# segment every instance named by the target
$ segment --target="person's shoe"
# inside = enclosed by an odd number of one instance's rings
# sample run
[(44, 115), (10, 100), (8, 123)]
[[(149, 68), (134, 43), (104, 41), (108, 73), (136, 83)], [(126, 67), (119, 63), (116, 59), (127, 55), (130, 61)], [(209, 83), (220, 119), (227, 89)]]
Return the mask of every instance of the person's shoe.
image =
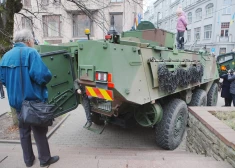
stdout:
[(92, 124), (92, 122), (88, 121), (85, 126), (87, 127), (85, 128), (90, 128)]
[(45, 167), (50, 165), (58, 161), (59, 160), (59, 156), (54, 156), (50, 158), (46, 163), (42, 164), (40, 164), (40, 167)]
[(35, 157), (31, 163), (26, 163), (26, 167), (32, 167), (34, 163), (35, 159)]
[(34, 162), (30, 163), (28, 163), (27, 162), (26, 167), (32, 167)]

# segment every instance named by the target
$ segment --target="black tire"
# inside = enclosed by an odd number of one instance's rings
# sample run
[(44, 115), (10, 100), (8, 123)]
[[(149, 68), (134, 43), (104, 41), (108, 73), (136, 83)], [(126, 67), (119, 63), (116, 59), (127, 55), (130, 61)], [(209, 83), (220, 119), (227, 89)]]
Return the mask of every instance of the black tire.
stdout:
[(91, 116), (92, 122), (96, 124), (97, 125), (104, 125), (104, 120), (101, 120), (101, 115), (95, 112), (92, 112)]
[(177, 99), (173, 99), (163, 107), (163, 116), (162, 120), (158, 123), (157, 123), (155, 127), (156, 135), (156, 142), (158, 146), (164, 149), (171, 150), (173, 150), (177, 148), (181, 142), (184, 134), (188, 116), (188, 109), (186, 104), (183, 100)]
[(207, 94), (204, 90), (200, 89), (196, 89), (193, 94), (192, 97), (192, 99), (190, 103), (189, 102), (189, 106), (207, 106)]
[(217, 105), (218, 97), (218, 84), (217, 83), (213, 83), (213, 84), (210, 89), (207, 95), (207, 106), (216, 106)]

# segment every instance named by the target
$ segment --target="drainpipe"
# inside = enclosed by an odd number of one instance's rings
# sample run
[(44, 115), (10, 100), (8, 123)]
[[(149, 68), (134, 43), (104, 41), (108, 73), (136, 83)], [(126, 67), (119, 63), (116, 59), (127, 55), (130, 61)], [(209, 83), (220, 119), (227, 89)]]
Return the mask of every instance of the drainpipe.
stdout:
[(160, 12), (158, 12), (157, 17), (157, 28), (159, 28), (158, 24), (159, 20), (159, 16)]
[[(217, 41), (215, 40), (217, 40), (217, 36), (215, 31), (216, 23), (217, 25), (216, 20), (217, 16), (217, 12), (216, 11), (214, 18), (214, 25), (213, 23), (214, 27), (213, 25), (213, 30), (212, 34), (214, 34), (213, 38), (211, 39), (214, 40), (210, 42), (213, 44), (213, 41), (214, 41), (214, 46), (216, 50), (216, 45)], [(215, 12), (217, 9), (217, 1), (219, 0), (214, 1), (215, 3), (215, 10), (214, 8)], [(216, 53), (213, 54), (218, 55)], [(216, 52), (218, 52), (217, 49)], [(219, 12), (218, 13), (219, 15)]]

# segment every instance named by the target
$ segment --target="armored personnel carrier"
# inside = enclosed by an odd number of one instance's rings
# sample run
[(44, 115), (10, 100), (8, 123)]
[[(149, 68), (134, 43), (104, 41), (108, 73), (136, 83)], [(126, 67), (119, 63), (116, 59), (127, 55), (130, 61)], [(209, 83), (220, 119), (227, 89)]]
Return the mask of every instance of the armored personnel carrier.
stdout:
[(213, 106), (217, 104), (218, 92), (218, 83), (219, 75), (215, 57), (210, 56), (204, 48), (197, 52), (185, 50), (177, 50), (174, 45), (175, 37), (173, 33), (160, 29), (156, 29), (152, 23), (145, 21), (140, 23), (137, 30), (124, 32), (119, 36), (113, 28), (103, 40), (90, 40), (58, 45), (60, 46), (48, 46), (42, 45), (38, 47), (44, 61), (52, 72), (53, 78), (48, 85), (49, 97), (49, 102), (57, 105), (57, 109), (55, 113), (55, 117), (76, 108), (80, 102), (79, 97), (75, 92), (73, 86), (73, 82), (76, 78), (84, 88), (85, 93), (89, 96), (93, 122), (99, 125), (110, 123), (125, 127), (131, 126), (134, 122), (144, 127), (154, 127), (156, 134), (156, 141), (157, 145), (165, 149), (172, 150), (178, 147), (184, 134), (188, 116), (188, 110), (187, 106)]

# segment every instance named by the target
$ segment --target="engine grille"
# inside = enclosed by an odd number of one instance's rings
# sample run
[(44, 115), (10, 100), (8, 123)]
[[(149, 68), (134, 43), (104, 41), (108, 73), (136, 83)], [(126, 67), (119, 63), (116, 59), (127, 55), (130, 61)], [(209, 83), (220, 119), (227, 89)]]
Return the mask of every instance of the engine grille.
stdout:
[(103, 110), (109, 112), (112, 110), (112, 105), (111, 101), (106, 101), (108, 102), (99, 102), (101, 103), (97, 104), (97, 108), (101, 110)]

